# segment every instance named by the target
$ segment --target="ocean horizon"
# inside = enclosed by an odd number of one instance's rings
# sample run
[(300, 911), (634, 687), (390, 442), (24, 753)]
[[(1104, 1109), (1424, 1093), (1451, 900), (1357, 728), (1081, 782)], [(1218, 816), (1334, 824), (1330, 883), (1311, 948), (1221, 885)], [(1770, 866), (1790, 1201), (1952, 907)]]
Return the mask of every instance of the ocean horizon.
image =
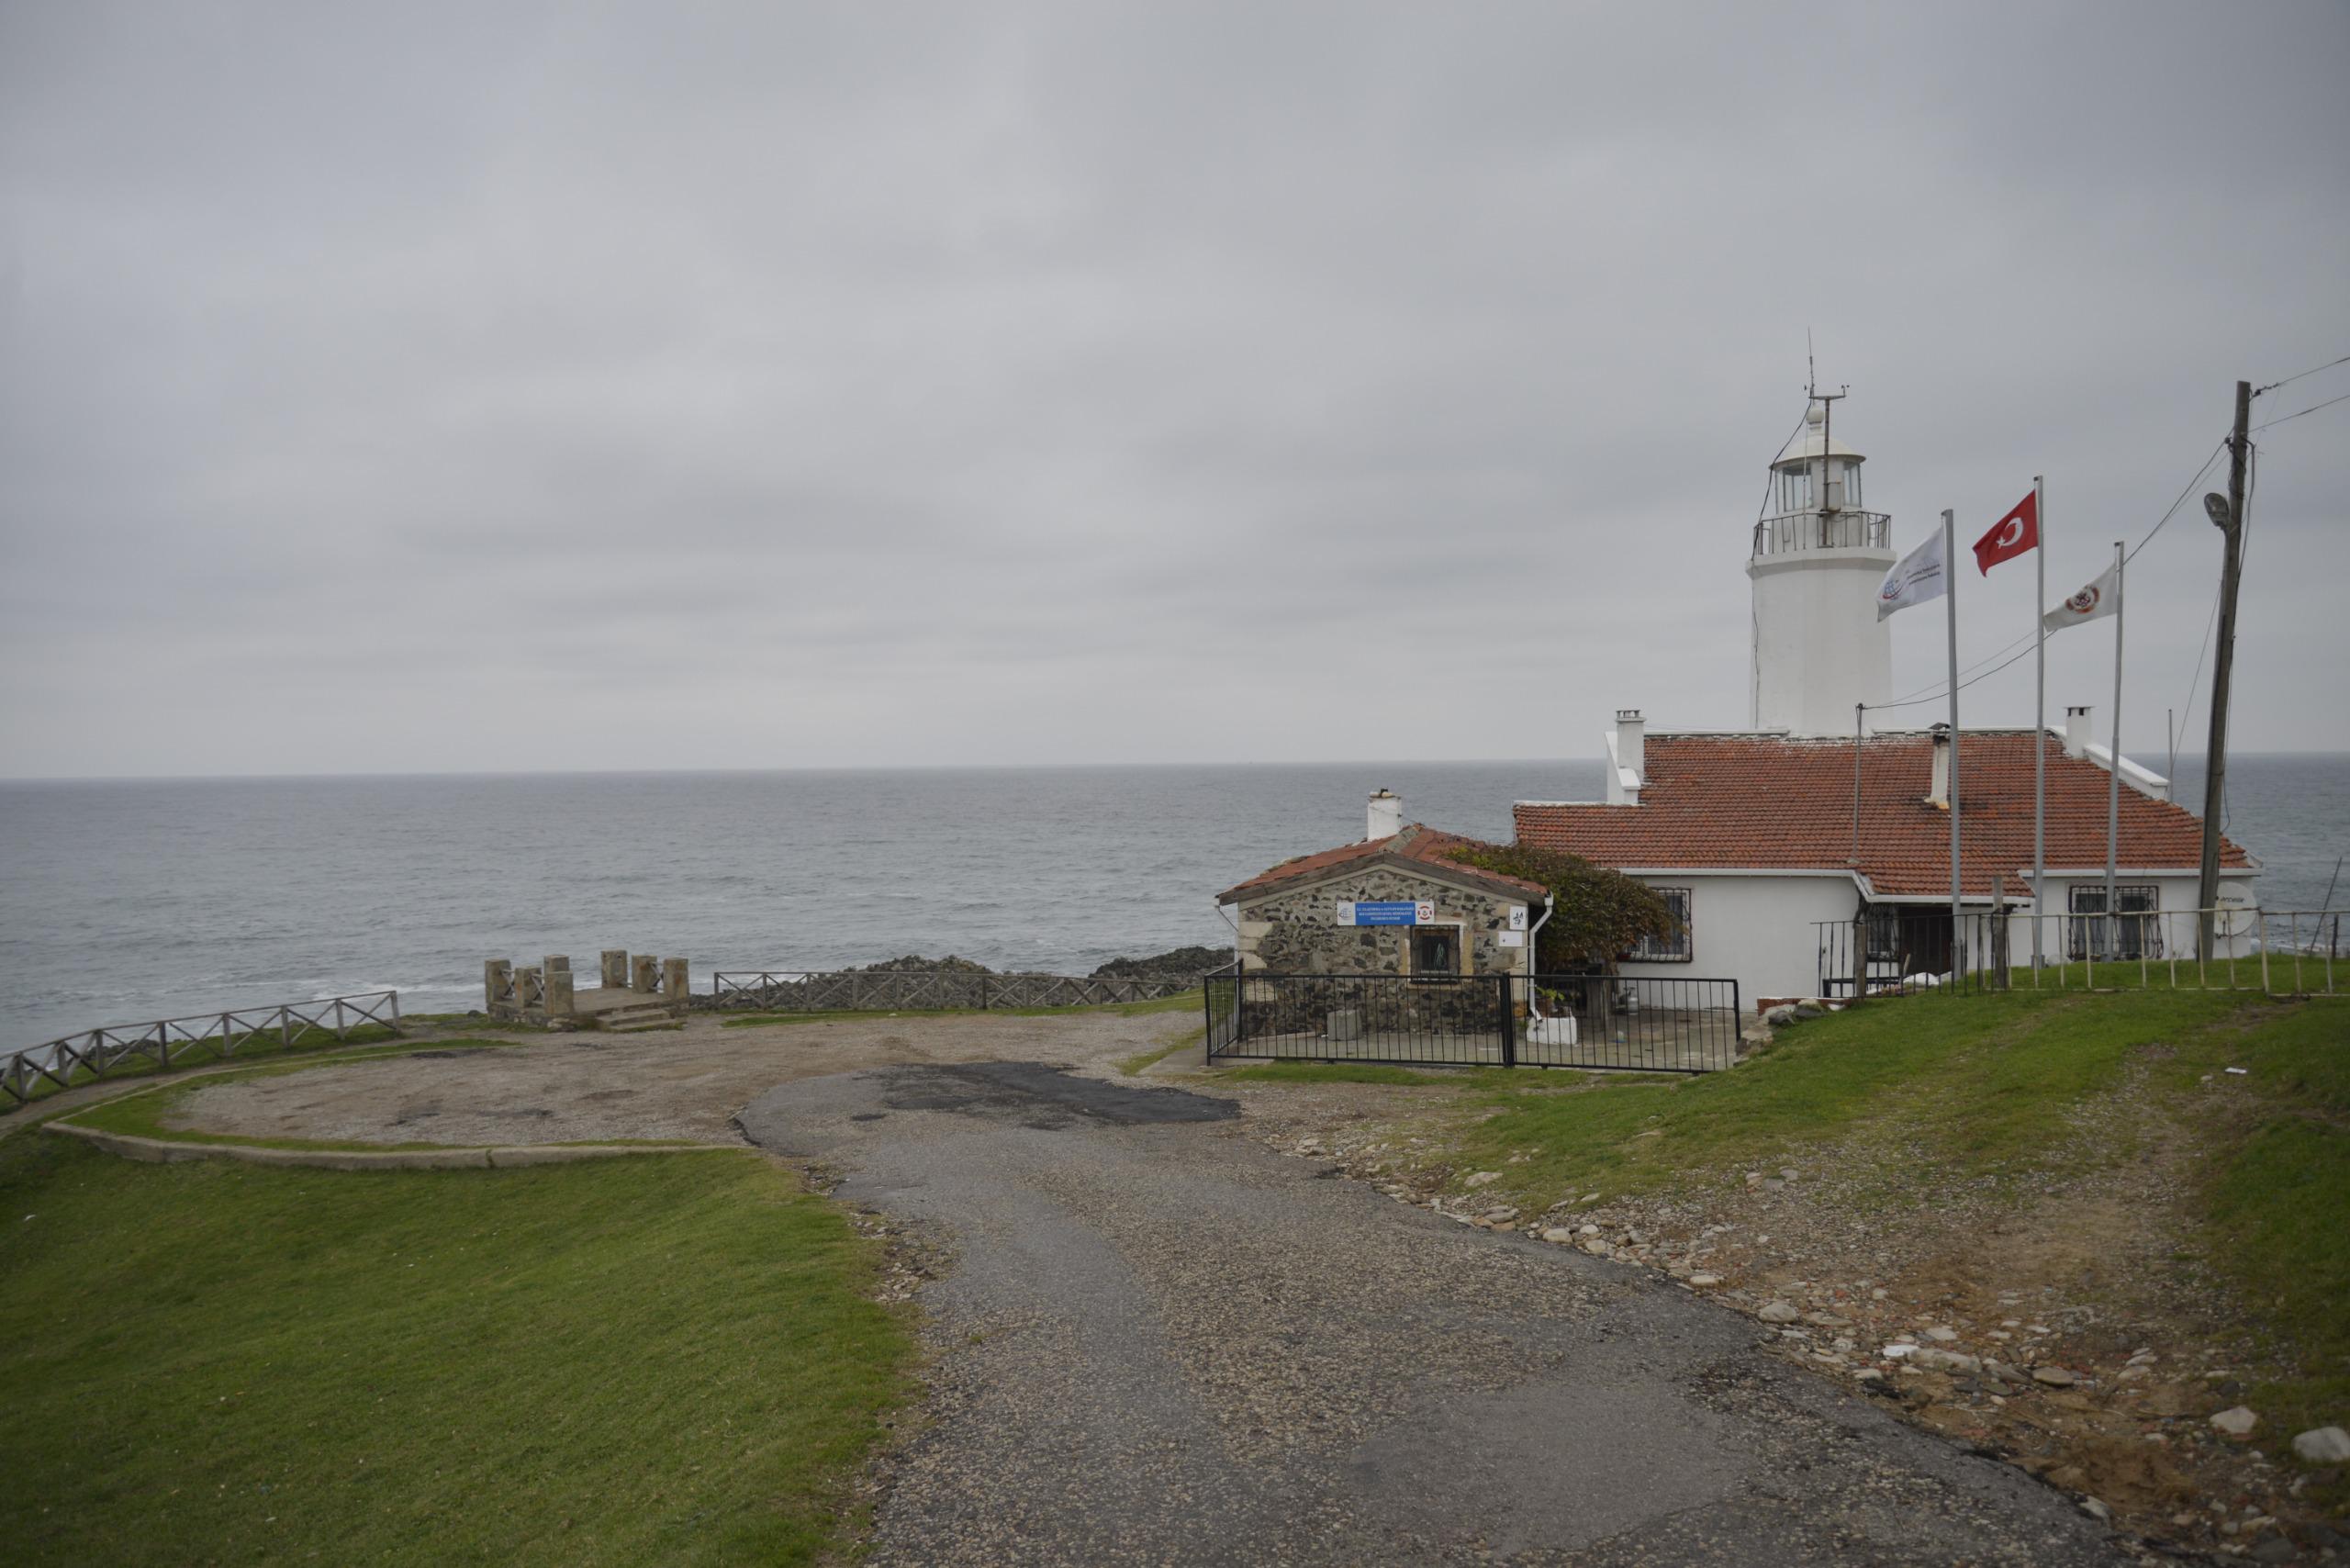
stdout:
[[(1603, 765), (1596, 758), (1543, 761), (1002, 765), (639, 772), (426, 773), (0, 781), (0, 1051), (21, 1048), (81, 1029), (392, 987), (410, 1012), (477, 1007), (483, 960), (566, 954), (586, 972), (605, 946), (688, 957), (698, 990), (720, 969), (823, 969), (950, 953), (996, 968), (1083, 973), (1110, 959), (1232, 940), (1214, 893), (1285, 857), (1360, 838), (1369, 790), (1396, 790), (1408, 820), (1506, 841), (1514, 801), (1600, 798)], [(2265, 862), (2260, 901), (2270, 909), (2322, 907), (2338, 858), (2350, 851), (2350, 753), (2265, 753), (2232, 757), (2227, 829)], [(2176, 797), (2200, 805), (2200, 757), (2179, 757)]]

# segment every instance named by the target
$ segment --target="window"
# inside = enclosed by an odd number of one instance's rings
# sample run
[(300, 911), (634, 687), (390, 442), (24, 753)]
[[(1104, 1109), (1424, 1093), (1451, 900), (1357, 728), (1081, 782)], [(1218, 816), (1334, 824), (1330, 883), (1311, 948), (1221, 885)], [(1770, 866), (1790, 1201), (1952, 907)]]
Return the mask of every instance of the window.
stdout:
[(1907, 956), (1912, 945), (1905, 941), (1901, 911), (1896, 906), (1874, 905), (1867, 908), (1865, 935), (1867, 959), (1873, 962), (1899, 962)]
[(1685, 962), (1693, 960), (1694, 953), (1691, 920), (1691, 889), (1659, 887), (1652, 889), (1666, 903), (1676, 924), (1675, 934), (1665, 937), (1645, 936), (1626, 957), (1631, 960), (1660, 962)]
[(1807, 510), (1811, 504), (1811, 476), (1807, 463), (1803, 468), (1783, 472), (1781, 476), (1782, 505), (1783, 512), (1794, 512)]
[(2067, 956), (2075, 960), (2087, 958), (2131, 959), (2161, 958), (2163, 954), (2157, 887), (2150, 884), (2118, 885), (2119, 920), (2108, 920), (2103, 883), (2076, 884), (2068, 889)]
[(1844, 504), (1849, 508), (1857, 510), (1862, 506), (1861, 465), (1858, 461), (1848, 461), (1843, 465), (1844, 485)]
[(1460, 935), (1459, 927), (1450, 925), (1424, 925), (1414, 927), (1411, 934), (1411, 967), (1414, 977), (1418, 980), (1437, 980), (1457, 978), (1460, 972)]

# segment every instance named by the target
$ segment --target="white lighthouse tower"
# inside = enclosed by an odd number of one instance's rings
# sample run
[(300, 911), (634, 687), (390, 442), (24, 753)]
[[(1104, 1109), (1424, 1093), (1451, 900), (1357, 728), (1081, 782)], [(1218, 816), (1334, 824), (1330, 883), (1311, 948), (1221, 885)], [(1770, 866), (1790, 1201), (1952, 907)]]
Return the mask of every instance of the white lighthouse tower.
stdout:
[(1747, 572), (1751, 582), (1751, 723), (1755, 729), (1803, 735), (1852, 734), (1856, 703), (1881, 704), (1890, 700), (1889, 627), (1876, 617), (1876, 594), (1883, 577), (1895, 562), (1888, 515), (1862, 510), (1861, 454), (1831, 438), (1830, 409), (1839, 394), (1815, 398), (1796, 437), (1774, 462), (1769, 514), (1755, 524)]

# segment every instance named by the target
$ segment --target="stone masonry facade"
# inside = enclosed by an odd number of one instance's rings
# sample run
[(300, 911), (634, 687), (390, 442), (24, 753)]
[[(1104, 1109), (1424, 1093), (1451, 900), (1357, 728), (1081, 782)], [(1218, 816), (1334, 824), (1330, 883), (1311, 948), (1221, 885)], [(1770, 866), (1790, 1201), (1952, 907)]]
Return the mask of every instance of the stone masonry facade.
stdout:
[(1336, 924), (1338, 902), (1434, 902), (1438, 923), (1459, 923), (1468, 973), (1527, 973), (1531, 946), (1504, 948), (1500, 940), (1514, 908), (1528, 907), (1528, 927), (1540, 914), (1523, 896), (1515, 899), (1381, 864), (1240, 903), (1237, 913), (1240, 961), (1247, 971), (1303, 974), (1407, 974), (1411, 972), (1411, 926), (1342, 926)]

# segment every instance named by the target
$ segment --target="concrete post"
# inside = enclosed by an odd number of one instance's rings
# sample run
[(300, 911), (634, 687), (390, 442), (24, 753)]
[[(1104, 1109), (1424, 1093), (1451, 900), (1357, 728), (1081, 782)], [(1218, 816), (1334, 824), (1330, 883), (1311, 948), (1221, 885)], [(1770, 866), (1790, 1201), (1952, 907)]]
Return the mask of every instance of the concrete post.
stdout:
[(657, 989), (659, 979), (659, 959), (656, 956), (641, 954), (633, 958), (631, 989), (640, 993), (651, 994)]
[(537, 967), (522, 967), (514, 971), (515, 1008), (520, 1015), (527, 1017), (543, 1006), (543, 971)]
[(512, 963), (506, 959), (488, 959), (484, 964), (485, 1012), (497, 1014), (503, 1004), (503, 1000), (512, 982)]
[(548, 1020), (567, 1019), (575, 1016), (575, 978), (566, 961), (550, 960), (544, 978), (544, 1009)]
[(663, 960), (661, 990), (665, 999), (673, 1002), (682, 1002), (689, 991), (688, 961), (684, 958), (670, 958)]
[(606, 989), (628, 989), (630, 982), (630, 957), (626, 949), (604, 949), (600, 954), (600, 984)]

